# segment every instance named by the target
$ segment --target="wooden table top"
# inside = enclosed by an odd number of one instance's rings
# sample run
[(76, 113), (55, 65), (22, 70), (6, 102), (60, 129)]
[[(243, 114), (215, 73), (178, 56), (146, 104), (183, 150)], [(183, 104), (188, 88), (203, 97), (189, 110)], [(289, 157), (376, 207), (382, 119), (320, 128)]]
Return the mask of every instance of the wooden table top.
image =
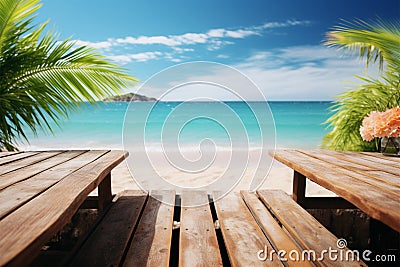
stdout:
[(389, 226), (395, 230), (400, 232), (400, 158), (384, 156), (379, 153), (357, 152), (343, 152), (324, 150), (277, 150), (274, 155), (275, 159), (283, 163), (318, 184), (350, 202), (373, 218), (382, 222)]
[(43, 245), (66, 224), (84, 201), (91, 191), (95, 189), (110, 172), (113, 168), (123, 161), (128, 153), (121, 151), (111, 151), (107, 150), (95, 151), (81, 150), (83, 151), (64, 151), (0, 152), (0, 266), (13, 262), (17, 258), (30, 257), (38, 253)]

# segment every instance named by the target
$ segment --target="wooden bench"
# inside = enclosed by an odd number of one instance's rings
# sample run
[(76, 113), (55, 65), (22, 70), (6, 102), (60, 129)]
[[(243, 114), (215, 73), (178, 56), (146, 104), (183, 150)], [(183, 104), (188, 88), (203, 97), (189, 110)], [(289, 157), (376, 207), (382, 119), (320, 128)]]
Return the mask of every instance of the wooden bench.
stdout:
[[(337, 246), (337, 238), (301, 207), (287, 194), (278, 190), (260, 190), (257, 194), (244, 191), (240, 193), (231, 193), (215, 202), (209, 201), (213, 198), (218, 200), (219, 194), (215, 193), (211, 196), (204, 192), (184, 192), (180, 196), (171, 191), (161, 191), (151, 192), (149, 196), (138, 191), (126, 191), (116, 196), (109, 208), (83, 241), (68, 257), (57, 262), (67, 266), (239, 266), (331, 266), (366, 266), (362, 261), (335, 261), (326, 256), (319, 261), (321, 251), (330, 249), (340, 250)], [(193, 203), (208, 203), (210, 204), (189, 208)], [(173, 229), (174, 221), (180, 221), (180, 228)], [(286, 255), (280, 254), (281, 258), (277, 256), (278, 251), (286, 251)], [(156, 195), (163, 203), (151, 197)], [(167, 203), (174, 203), (182, 205), (171, 206)], [(312, 251), (316, 252), (314, 261)], [(344, 252), (348, 251), (345, 247)]]
[(98, 193), (97, 204), (99, 210), (105, 210), (112, 200), (111, 183), (111, 170), (124, 160), (127, 155), (125, 151), (95, 150), (87, 150), (65, 151), (58, 151), (6, 152), (0, 152), (0, 266), (27, 266), (39, 255), (44, 245), (58, 233), (71, 219), (90, 193), (97, 188)]

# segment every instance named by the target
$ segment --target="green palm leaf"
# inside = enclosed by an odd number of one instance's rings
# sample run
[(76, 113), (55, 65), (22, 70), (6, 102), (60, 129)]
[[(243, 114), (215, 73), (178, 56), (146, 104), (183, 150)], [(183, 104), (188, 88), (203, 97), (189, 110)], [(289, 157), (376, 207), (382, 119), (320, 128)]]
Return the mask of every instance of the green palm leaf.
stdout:
[(347, 26), (343, 25), (336, 28), (327, 34), (326, 45), (336, 47), (358, 54), (358, 56), (366, 60), (367, 65), (378, 60), (381, 71), (380, 77), (376, 79), (368, 76), (355, 76), (362, 82), (354, 89), (346, 92), (338, 97), (331, 110), (332, 116), (325, 122), (330, 130), (323, 140), (323, 146), (330, 149), (341, 150), (366, 151), (378, 151), (378, 140), (371, 142), (367, 142), (363, 141), (359, 133), (359, 129), (365, 116), (375, 110), (382, 111), (392, 107), (400, 106), (400, 23), (384, 23), (380, 21), (375, 25), (368, 24), (364, 22), (358, 21)]
[(52, 131), (49, 122), (51, 120), (57, 123), (61, 118), (67, 117), (69, 111), (78, 107), (82, 101), (94, 102), (105, 97), (120, 93), (123, 89), (133, 85), (137, 80), (128, 74), (118, 66), (111, 63), (92, 49), (84, 46), (76, 47), (75, 43), (68, 40), (59, 42), (54, 33), (43, 34), (47, 22), (35, 28), (30, 27), (35, 12), (40, 8), (39, 0), (0, 0), (0, 146), (9, 150), (16, 150), (15, 142), (19, 138), (28, 139), (24, 130), (28, 126), (35, 134), (40, 129)]
[(383, 69), (384, 62), (386, 63), (389, 71), (398, 71), (400, 64), (400, 51), (399, 47), (400, 41), (400, 26), (399, 22), (387, 23), (380, 21), (373, 25), (362, 21), (357, 21), (353, 23), (350, 23), (335, 27), (333, 31), (329, 32), (327, 35), (326, 45), (336, 47), (343, 49), (351, 53), (358, 54), (360, 58), (366, 59), (367, 66), (371, 62), (379, 61), (380, 68)]

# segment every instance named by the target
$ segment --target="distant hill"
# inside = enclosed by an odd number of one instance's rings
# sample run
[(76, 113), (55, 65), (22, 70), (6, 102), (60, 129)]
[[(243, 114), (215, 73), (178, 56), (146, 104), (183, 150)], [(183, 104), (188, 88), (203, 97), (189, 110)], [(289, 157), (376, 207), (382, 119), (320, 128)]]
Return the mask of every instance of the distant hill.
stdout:
[(135, 101), (139, 102), (152, 101), (157, 101), (157, 99), (138, 94), (130, 93), (126, 93), (128, 94), (118, 95), (120, 96), (115, 96), (103, 99), (104, 102), (126, 102)]

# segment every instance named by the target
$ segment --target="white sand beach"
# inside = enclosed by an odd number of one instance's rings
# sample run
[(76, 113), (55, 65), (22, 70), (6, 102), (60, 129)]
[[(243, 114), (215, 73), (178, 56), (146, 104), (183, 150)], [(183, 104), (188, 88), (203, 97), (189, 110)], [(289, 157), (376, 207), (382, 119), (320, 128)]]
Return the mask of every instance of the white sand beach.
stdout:
[[(206, 170), (192, 174), (188, 173), (174, 167), (162, 160), (163, 156), (162, 152), (153, 152), (152, 158), (159, 159), (154, 164), (156, 170), (160, 176), (169, 182), (177, 186), (194, 188), (197, 186), (201, 187), (218, 179), (226, 172), (226, 167), (220, 164), (225, 160), (229, 160), (228, 152), (219, 153), (220, 162), (217, 161)], [(293, 170), (278, 161), (273, 161), (272, 166), (265, 180), (259, 188), (264, 189), (280, 189), (290, 194), (292, 191)], [(112, 188), (114, 194), (125, 190), (141, 190), (134, 178), (129, 169), (127, 162), (123, 162), (112, 171)], [(257, 151), (251, 151), (249, 154), (249, 160), (248, 165), (242, 177), (232, 191), (249, 190), (251, 182), (258, 168), (257, 159), (253, 158), (257, 155)], [(312, 182), (308, 181), (307, 188), (307, 195), (318, 196), (332, 196), (333, 194)], [(236, 170), (237, 177), (231, 176), (232, 179), (239, 179), (240, 175), (243, 170)]]

